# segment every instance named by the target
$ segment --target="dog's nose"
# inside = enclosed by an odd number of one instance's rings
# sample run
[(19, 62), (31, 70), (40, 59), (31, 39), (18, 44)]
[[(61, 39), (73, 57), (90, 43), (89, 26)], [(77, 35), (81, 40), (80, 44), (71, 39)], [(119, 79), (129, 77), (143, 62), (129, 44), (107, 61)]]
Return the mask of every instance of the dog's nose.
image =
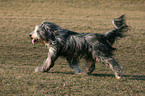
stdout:
[(29, 37), (32, 37), (31, 33), (30, 35), (29, 33)]
[(31, 34), (29, 34), (29, 38), (32, 39), (33, 39)]

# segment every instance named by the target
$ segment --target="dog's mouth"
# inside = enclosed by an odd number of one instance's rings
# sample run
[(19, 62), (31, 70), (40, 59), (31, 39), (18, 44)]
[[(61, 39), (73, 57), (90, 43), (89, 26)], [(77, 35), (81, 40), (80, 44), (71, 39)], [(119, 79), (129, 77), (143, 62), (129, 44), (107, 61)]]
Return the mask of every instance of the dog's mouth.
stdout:
[(38, 39), (31, 38), (32, 40), (31, 41), (33, 45), (34, 47), (35, 45), (35, 43), (38, 42)]
[(35, 42), (38, 41), (36, 39), (32, 38), (32, 35), (29, 35), (29, 36), (32, 41), (33, 46), (35, 46)]

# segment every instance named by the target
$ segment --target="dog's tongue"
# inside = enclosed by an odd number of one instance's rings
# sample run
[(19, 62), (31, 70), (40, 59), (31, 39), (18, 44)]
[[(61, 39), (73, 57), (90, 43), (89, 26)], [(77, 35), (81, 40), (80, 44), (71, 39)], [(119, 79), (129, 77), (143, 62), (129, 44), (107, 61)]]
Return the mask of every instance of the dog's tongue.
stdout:
[(32, 39), (32, 41), (33, 47), (35, 44), (34, 43), (35, 39)]

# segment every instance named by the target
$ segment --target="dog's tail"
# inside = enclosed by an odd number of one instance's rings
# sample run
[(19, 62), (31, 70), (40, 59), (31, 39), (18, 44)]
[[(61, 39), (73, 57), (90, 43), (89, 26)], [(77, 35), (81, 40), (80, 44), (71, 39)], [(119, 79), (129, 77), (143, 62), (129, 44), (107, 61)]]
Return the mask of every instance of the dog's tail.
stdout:
[(104, 34), (110, 44), (113, 45), (113, 44), (117, 39), (119, 36), (120, 38), (124, 37), (124, 32), (127, 32), (129, 30), (129, 26), (126, 24), (125, 19), (125, 15), (120, 16), (119, 18), (115, 18), (112, 22), (115, 27), (115, 29), (107, 32)]

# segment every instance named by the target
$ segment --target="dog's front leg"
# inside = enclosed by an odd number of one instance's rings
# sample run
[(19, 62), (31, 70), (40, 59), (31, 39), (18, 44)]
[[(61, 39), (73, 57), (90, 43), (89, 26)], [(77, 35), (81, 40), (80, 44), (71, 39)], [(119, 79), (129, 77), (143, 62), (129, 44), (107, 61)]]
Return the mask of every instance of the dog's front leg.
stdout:
[(35, 72), (48, 72), (54, 65), (54, 63), (56, 60), (58, 58), (56, 49), (52, 47), (49, 48), (48, 56), (42, 67), (37, 67), (35, 70)]
[(73, 58), (68, 58), (70, 57), (66, 58), (70, 66), (74, 71), (75, 74), (80, 74), (81, 72), (79, 61), (79, 59)]

